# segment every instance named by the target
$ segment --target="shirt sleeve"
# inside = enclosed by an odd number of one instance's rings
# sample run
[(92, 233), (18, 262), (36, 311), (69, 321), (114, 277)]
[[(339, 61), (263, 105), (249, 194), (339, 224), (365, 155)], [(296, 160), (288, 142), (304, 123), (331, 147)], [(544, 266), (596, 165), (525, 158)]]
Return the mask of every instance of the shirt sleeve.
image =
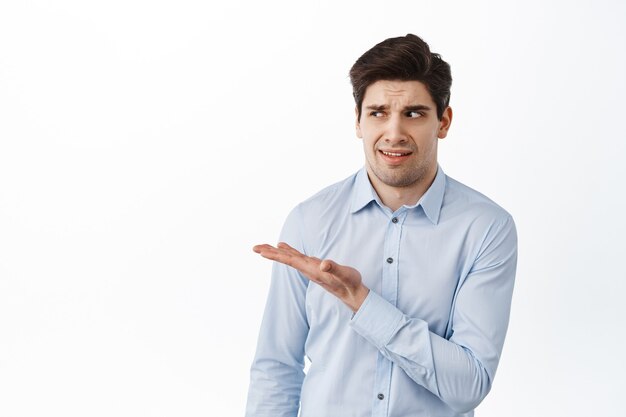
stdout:
[(433, 393), (454, 410), (461, 413), (474, 409), (488, 393), (497, 368), (508, 325), (517, 258), (517, 235), (513, 219), (508, 214), (506, 219), (488, 230), (472, 268), (462, 281), (457, 291), (450, 319), (450, 329), (444, 338), (430, 331), (427, 322), (418, 318), (409, 317), (372, 290), (350, 322), (351, 328), (374, 345), (387, 358), (403, 369), (410, 378)]
[[(256, 353), (251, 367), (250, 382), (246, 411), (246, 417), (296, 417), (299, 409), (301, 388), (304, 377), (304, 347), (309, 328), (305, 308), (305, 299), (308, 280), (293, 268), (274, 261), (270, 288), (259, 334)], [(302, 230), (297, 206), (289, 215), (283, 227), (280, 239), (303, 253), (305, 249), (300, 235)]]

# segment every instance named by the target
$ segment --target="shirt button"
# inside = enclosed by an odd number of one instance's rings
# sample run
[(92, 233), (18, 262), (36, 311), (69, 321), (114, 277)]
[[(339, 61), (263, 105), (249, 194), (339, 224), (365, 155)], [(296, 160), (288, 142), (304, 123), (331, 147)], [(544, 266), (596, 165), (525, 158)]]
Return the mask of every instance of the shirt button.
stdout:
[(390, 264), (393, 263), (393, 258), (389, 257), (391, 258), (387, 258), (386, 261), (386, 262)]
[(377, 397), (379, 400), (383, 400), (384, 399), (384, 395), (381, 393), (380, 392), (377, 396)]
[(398, 218), (397, 217), (393, 217), (391, 221), (393, 222), (391, 223), (396, 223), (398, 222)]

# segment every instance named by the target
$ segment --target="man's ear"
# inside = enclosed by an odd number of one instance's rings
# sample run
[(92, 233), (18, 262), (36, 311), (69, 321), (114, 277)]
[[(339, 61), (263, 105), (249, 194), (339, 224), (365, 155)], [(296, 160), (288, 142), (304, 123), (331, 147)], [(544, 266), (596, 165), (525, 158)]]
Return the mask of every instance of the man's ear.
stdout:
[(438, 137), (439, 139), (443, 139), (446, 137), (452, 121), (452, 117), (453, 115), (451, 107), (448, 106), (444, 111), (440, 121), (440, 125), (438, 133)]
[(355, 106), (355, 122), (356, 134), (358, 138), (362, 138), (362, 134), (360, 126), (359, 113), (357, 106), (356, 108)]

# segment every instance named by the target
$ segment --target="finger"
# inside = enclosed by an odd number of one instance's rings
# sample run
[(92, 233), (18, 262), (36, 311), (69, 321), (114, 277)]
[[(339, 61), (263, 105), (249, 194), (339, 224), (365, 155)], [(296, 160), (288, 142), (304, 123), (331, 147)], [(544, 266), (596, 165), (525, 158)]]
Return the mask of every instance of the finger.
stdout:
[(307, 257), (295, 250), (290, 251), (283, 248), (276, 248), (267, 244), (258, 245), (253, 248), (255, 252), (256, 252), (265, 258), (271, 260), (291, 266), (302, 271), (307, 267)]
[(260, 251), (259, 254), (264, 257), (269, 259), (276, 260), (281, 260), (281, 262), (285, 259), (289, 257), (289, 255), (284, 253), (279, 250), (272, 247), (268, 247), (270, 248), (265, 248)]
[(360, 278), (358, 278), (359, 273), (355, 269), (348, 266), (341, 265), (331, 260), (327, 259), (321, 262), (319, 266), (320, 271), (333, 277), (341, 282), (350, 282)]
[(272, 246), (268, 244), (264, 244), (262, 245), (257, 245), (253, 247), (253, 251), (257, 253), (266, 258), (270, 259), (275, 260), (275, 258), (286, 254), (285, 252)]
[(284, 242), (279, 242), (277, 246), (280, 249), (282, 249), (294, 255), (303, 255), (302, 253)]
[(326, 259), (322, 261), (319, 265), (319, 269), (322, 273), (320, 276), (322, 283), (332, 287), (336, 286), (338, 284), (343, 284), (344, 278), (341, 273), (343, 272), (341, 265), (338, 264), (331, 260)]
[(318, 266), (322, 259), (313, 256), (309, 256), (288, 245), (287, 243), (283, 242), (279, 242), (277, 245), (278, 249), (285, 251), (294, 257), (308, 263), (311, 262)]
[(270, 248), (274, 248), (271, 245), (267, 244), (258, 244), (260, 245), (256, 245), (253, 247), (253, 251), (257, 253), (261, 253), (261, 252)]
[(329, 273), (333, 273), (333, 269), (336, 269), (336, 265), (333, 261), (329, 260), (323, 260), (320, 264), (320, 270), (323, 272)]
[[(253, 246), (253, 250), (264, 258), (284, 264), (294, 268), (301, 272), (304, 276), (318, 283), (322, 281), (324, 274), (321, 274), (319, 268), (320, 259), (304, 255), (284, 242), (280, 242), (276, 247), (266, 244)], [(328, 279), (333, 279), (329, 275)]]
[(291, 256), (294, 261), (299, 263), (308, 264), (312, 262), (316, 265), (320, 263), (320, 259), (314, 257), (308, 256), (284, 242), (279, 242), (277, 245), (278, 250), (282, 251), (282, 252)]

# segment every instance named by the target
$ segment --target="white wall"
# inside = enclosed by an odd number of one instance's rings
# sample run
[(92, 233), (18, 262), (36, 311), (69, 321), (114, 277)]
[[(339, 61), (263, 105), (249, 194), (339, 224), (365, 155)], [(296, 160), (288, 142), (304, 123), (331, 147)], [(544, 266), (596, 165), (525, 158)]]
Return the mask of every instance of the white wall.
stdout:
[(347, 71), (361, 53), (383, 39), (412, 32), (421, 36), (453, 66), (453, 129), (439, 149), (445, 172), (490, 196), (515, 216), (520, 240), (519, 268), (508, 338), (492, 392), (478, 410), (477, 416), (621, 416), (626, 344), (623, 336), (626, 284), (624, 268), (626, 138), (623, 130), (626, 63), (626, 5), (618, 1), (475, 1), (231, 2), (122, 0), (102, 2), (33, 0), (0, 3), (0, 416), (242, 416), (250, 366), (269, 281), (270, 264), (251, 252), (253, 244), (275, 241), (285, 215), (293, 205), (326, 185), (343, 178), (362, 166), (362, 150), (353, 130), (353, 105)]

